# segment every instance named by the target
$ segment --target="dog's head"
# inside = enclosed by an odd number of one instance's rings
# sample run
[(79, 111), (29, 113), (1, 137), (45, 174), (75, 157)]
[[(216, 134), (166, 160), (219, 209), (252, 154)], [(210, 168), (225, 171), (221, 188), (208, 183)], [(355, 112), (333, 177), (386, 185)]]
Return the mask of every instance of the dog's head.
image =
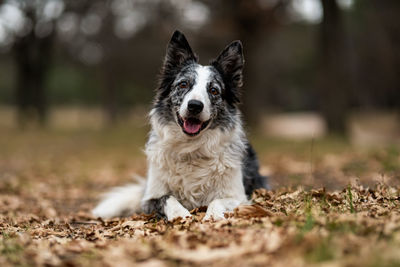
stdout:
[(210, 65), (205, 66), (198, 64), (198, 59), (192, 50), (184, 35), (180, 31), (175, 31), (168, 45), (166, 54), (161, 73), (161, 77), (155, 104), (155, 109), (161, 114), (163, 114), (162, 119), (168, 121), (173, 120), (182, 130), (187, 136), (196, 136), (207, 129), (211, 128), (232, 126), (233, 120), (237, 113), (237, 105), (239, 101), (239, 90), (242, 85), (242, 71), (244, 63), (242, 49), (242, 45), (240, 41), (235, 41), (226, 47), (217, 58), (212, 61)]

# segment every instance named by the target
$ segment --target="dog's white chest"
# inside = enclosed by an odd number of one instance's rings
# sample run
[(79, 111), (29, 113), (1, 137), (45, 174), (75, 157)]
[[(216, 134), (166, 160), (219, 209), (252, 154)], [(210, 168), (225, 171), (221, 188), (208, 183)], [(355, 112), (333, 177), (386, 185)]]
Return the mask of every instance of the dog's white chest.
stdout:
[(176, 126), (170, 127), (167, 126), (161, 127), (157, 124), (153, 124), (153, 129), (159, 130), (151, 134), (146, 149), (146, 153), (148, 157), (150, 168), (156, 176), (151, 178), (160, 180), (160, 186), (165, 186), (168, 193), (173, 195), (185, 208), (190, 209), (202, 206), (207, 206), (212, 201), (219, 198), (238, 196), (245, 198), (244, 189), (242, 179), (242, 161), (244, 148), (244, 144), (242, 140), (242, 132), (240, 127), (231, 132), (225, 132), (218, 130), (208, 130), (201, 137), (196, 139), (182, 138), (182, 133)]
[(176, 155), (173, 165), (165, 166), (168, 170), (167, 184), (172, 194), (186, 207), (190, 209), (195, 207), (208, 205), (212, 200), (218, 197), (222, 187), (232, 176), (234, 166), (225, 160), (223, 156), (217, 155), (209, 157), (199, 154)]

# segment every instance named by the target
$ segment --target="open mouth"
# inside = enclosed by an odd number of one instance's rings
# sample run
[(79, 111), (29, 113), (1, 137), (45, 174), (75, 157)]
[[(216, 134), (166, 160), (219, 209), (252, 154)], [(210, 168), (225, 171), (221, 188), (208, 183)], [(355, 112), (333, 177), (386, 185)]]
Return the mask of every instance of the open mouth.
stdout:
[(192, 136), (194, 136), (198, 134), (204, 129), (206, 128), (209, 122), (209, 120), (204, 122), (196, 118), (183, 118), (178, 114), (177, 113), (178, 122), (182, 129), (185, 134)]

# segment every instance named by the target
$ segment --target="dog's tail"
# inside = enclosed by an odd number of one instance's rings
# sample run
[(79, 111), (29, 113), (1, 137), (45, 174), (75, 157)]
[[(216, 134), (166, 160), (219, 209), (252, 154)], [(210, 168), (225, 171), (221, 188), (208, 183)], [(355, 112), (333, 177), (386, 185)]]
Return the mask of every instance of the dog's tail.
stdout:
[(92, 213), (95, 217), (108, 218), (124, 216), (128, 216), (136, 213), (141, 212), (141, 201), (144, 191), (145, 185), (145, 181), (142, 177), (141, 179), (136, 179), (139, 181), (135, 184), (131, 184), (121, 187), (114, 188), (114, 189), (104, 195), (101, 201), (92, 211)]

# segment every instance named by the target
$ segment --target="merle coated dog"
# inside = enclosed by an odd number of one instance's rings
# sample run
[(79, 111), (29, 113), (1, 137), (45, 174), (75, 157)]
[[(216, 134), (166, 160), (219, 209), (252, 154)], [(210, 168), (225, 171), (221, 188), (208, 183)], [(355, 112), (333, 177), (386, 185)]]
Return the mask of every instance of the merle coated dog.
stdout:
[(115, 189), (106, 195), (99, 205), (93, 211), (93, 215), (105, 218), (132, 214), (136, 212), (155, 213), (169, 220), (179, 217), (191, 217), (189, 210), (197, 207), (208, 206), (204, 220), (224, 218), (224, 213), (232, 210), (239, 205), (246, 203), (254, 189), (267, 187), (266, 178), (259, 174), (259, 165), (255, 153), (246, 137), (242, 125), (241, 114), (238, 108), (240, 90), (242, 86), (242, 72), (244, 63), (241, 41), (235, 41), (226, 47), (216, 59), (206, 66), (200, 65), (187, 40), (181, 32), (175, 31), (168, 45), (154, 104), (150, 114), (151, 130), (145, 151), (148, 159), (148, 173), (145, 181)]

